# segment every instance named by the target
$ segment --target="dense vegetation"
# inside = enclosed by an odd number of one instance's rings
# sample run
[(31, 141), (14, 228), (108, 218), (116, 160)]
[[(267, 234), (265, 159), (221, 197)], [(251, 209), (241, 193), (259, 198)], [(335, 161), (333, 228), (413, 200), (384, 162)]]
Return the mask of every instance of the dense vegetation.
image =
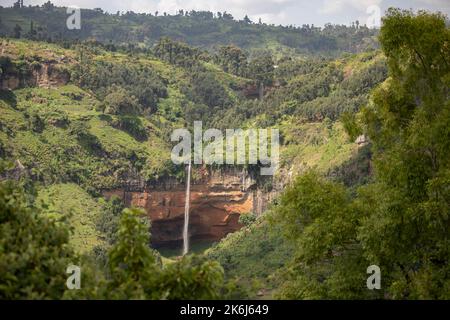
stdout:
[(123, 13), (105, 13), (101, 9), (87, 10), (81, 10), (82, 26), (81, 30), (70, 30), (66, 28), (66, 21), (69, 16), (66, 12), (66, 8), (54, 6), (50, 1), (40, 6), (34, 6), (10, 8), (0, 8), (1, 29), (0, 36), (25, 37), (38, 40), (64, 42), (69, 43), (73, 40), (81, 40), (94, 39), (114, 48), (121, 47), (132, 48), (141, 46), (150, 47), (164, 37), (186, 42), (193, 46), (212, 49), (217, 46), (233, 44), (246, 49), (262, 49), (270, 47), (273, 52), (285, 52), (306, 54), (317, 53), (329, 55), (336, 55), (343, 52), (358, 52), (376, 46), (375, 36), (377, 31), (356, 23), (351, 26), (329, 24), (322, 28), (311, 25), (304, 25), (300, 27), (268, 25), (262, 22), (256, 23), (246, 19), (238, 21), (230, 14), (226, 12), (190, 11), (180, 10), (175, 16), (164, 12), (146, 13), (135, 13), (131, 11)]
[[(448, 97), (450, 52), (448, 46), (450, 34), (441, 15), (421, 12), (414, 16), (411, 12), (391, 9), (384, 20), (380, 40), (389, 65), (389, 79), (373, 91), (369, 104), (358, 113), (346, 117), (346, 127), (351, 135), (365, 134), (370, 137), (374, 175), (371, 182), (358, 188), (347, 189), (342, 183), (333, 182), (314, 171), (299, 176), (284, 193), (265, 218), (276, 233), (262, 236), (260, 229), (265, 225), (260, 222), (254, 226), (250, 236), (245, 235), (246, 230), (232, 237), (246, 236), (247, 240), (235, 242), (231, 237), (212, 250), (210, 255), (220, 259), (226, 271), (230, 267), (237, 274), (242, 266), (253, 268), (253, 256), (243, 258), (235, 268), (235, 260), (226, 256), (235, 251), (239, 253), (250, 244), (259, 243), (252, 250), (255, 254), (266, 245), (263, 239), (272, 239), (281, 229), (285, 236), (285, 242), (271, 240), (278, 248), (292, 248), (293, 257), (287, 267), (274, 269), (275, 273), (269, 274), (277, 283), (276, 297), (284, 299), (368, 299), (375, 298), (398, 299), (448, 299), (450, 290), (449, 265), (449, 195), (448, 191), (449, 171), (449, 106)], [(382, 290), (369, 291), (365, 286), (366, 270), (369, 265), (379, 265), (382, 273)], [(266, 249), (264, 257), (259, 256), (258, 261), (271, 261), (272, 251)]]
[[(385, 299), (449, 298), (449, 153), (449, 30), (443, 15), (389, 10), (379, 36), (382, 52), (372, 40), (376, 32), (360, 26), (279, 27), (234, 20), (228, 13), (181, 12), (177, 15), (108, 14), (98, 10), (83, 10), (83, 30), (70, 32), (65, 29), (65, 10), (47, 3), (41, 7), (0, 8), (1, 29), (0, 83), (15, 87), (0, 91), (0, 270), (0, 298), (191, 299), (261, 297), (289, 299)], [(191, 127), (196, 120), (204, 120), (204, 127), (227, 128), (277, 127), (281, 133), (281, 168), (273, 180), (257, 186), (261, 191), (277, 191), (280, 195), (260, 218), (251, 213), (240, 217), (245, 228), (227, 237), (201, 255), (169, 261), (150, 247), (150, 225), (139, 210), (127, 207), (117, 198), (103, 199), (103, 191), (147, 185), (168, 178), (184, 179), (184, 171), (170, 162), (170, 135), (174, 128)], [(83, 290), (65, 290), (66, 268), (71, 262), (83, 265)], [(382, 290), (366, 290), (367, 266), (375, 264), (382, 270)], [(353, 142), (364, 135), (361, 147)], [(278, 185), (287, 185), (286, 190), (276, 190)]]
[(72, 291), (66, 289), (66, 268), (78, 259), (68, 244), (69, 232), (65, 224), (42, 215), (38, 208), (27, 205), (23, 195), (23, 189), (10, 180), (0, 184), (0, 202), (1, 206), (0, 221), (1, 250), (0, 254), (1, 272), (0, 299), (60, 299), (65, 298), (74, 299), (187, 299), (217, 299), (237, 291), (224, 283), (222, 268), (216, 262), (206, 261), (196, 257), (186, 257), (163, 268), (158, 254), (149, 248), (149, 227), (147, 219), (143, 220), (139, 217), (144, 213), (136, 209), (124, 210), (118, 223), (117, 238), (107, 253), (108, 257), (106, 266), (102, 268), (94, 267), (90, 260), (83, 261), (83, 289)]

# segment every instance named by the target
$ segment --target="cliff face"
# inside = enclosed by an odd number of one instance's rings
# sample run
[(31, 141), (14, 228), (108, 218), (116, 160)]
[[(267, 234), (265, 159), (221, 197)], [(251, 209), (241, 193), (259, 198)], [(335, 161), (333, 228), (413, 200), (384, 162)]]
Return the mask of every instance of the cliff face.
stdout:
[(70, 79), (70, 74), (66, 71), (60, 70), (58, 64), (54, 61), (47, 61), (29, 71), (29, 73), (25, 75), (21, 75), (16, 72), (7, 73), (0, 77), (0, 90), (15, 90), (24, 87), (31, 87), (54, 88), (67, 84)]
[[(190, 217), (190, 223), (189, 227), (190, 239), (194, 241), (199, 240), (218, 241), (229, 233), (236, 231), (242, 227), (239, 223), (239, 215), (251, 212), (260, 213), (266, 201), (256, 187), (253, 180), (239, 171), (227, 172), (202, 172), (198, 171), (193, 175), (198, 177), (191, 184)], [(144, 188), (144, 190), (134, 191), (117, 190), (106, 192), (105, 196), (109, 197), (115, 195), (123, 199), (127, 205), (143, 208), (147, 213), (152, 222), (152, 243), (155, 247), (162, 246), (177, 246), (181, 244), (184, 219), (185, 195), (185, 185), (171, 181), (165, 182)]]

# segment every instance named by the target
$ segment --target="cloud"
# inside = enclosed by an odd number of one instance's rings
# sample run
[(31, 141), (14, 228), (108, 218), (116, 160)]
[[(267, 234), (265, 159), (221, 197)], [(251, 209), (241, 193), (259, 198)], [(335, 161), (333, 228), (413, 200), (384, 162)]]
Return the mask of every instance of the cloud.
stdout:
[(445, 8), (449, 8), (450, 6), (450, 2), (447, 0), (416, 0), (421, 3), (435, 6), (439, 6)]
[(356, 10), (362, 12), (366, 12), (367, 8), (375, 5), (380, 6), (383, 0), (324, 0), (322, 6), (319, 10), (319, 13), (330, 15), (333, 14), (338, 14), (347, 11), (350, 9)]

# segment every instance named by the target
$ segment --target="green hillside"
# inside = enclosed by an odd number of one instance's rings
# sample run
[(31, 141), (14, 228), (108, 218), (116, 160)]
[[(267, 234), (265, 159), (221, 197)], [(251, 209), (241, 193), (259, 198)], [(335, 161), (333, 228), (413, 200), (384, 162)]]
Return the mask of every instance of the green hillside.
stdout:
[(233, 44), (255, 52), (268, 49), (277, 55), (309, 54), (337, 55), (343, 52), (361, 52), (369, 48), (377, 47), (376, 39), (377, 31), (363, 26), (328, 25), (324, 28), (319, 28), (312, 25), (304, 25), (300, 27), (270, 25), (263, 22), (259, 23), (246, 20), (235, 20), (231, 14), (224, 12), (215, 13), (206, 11), (181, 11), (174, 15), (161, 12), (157, 13), (138, 14), (131, 11), (120, 14), (104, 12), (100, 9), (94, 10), (81, 9), (81, 14), (83, 27), (79, 30), (68, 30), (65, 23), (67, 19), (66, 8), (56, 6), (50, 3), (39, 6), (34, 6), (19, 8), (0, 8), (1, 28), (0, 35), (7, 36), (22, 36), (40, 40), (46, 40), (59, 41), (68, 43), (72, 40), (83, 40), (94, 39), (103, 43), (118, 46), (151, 47), (162, 37), (168, 37), (179, 41), (183, 41), (193, 46), (212, 50), (221, 45)]
[[(233, 299), (448, 299), (450, 284), (449, 255), (450, 107), (448, 102), (450, 41), (447, 19), (440, 14), (389, 9), (380, 32), (362, 26), (290, 27), (234, 20), (228, 13), (181, 12), (177, 15), (111, 14), (98, 10), (82, 10), (84, 29), (70, 32), (64, 28), (65, 10), (48, 3), (40, 7), (0, 8), (0, 271), (0, 299)], [(186, 180), (185, 167), (173, 165), (171, 135), (176, 128), (192, 129), (195, 121), (203, 121), (203, 128), (229, 129), (276, 128), (280, 130), (280, 167), (274, 178), (256, 178), (251, 190), (273, 196), (266, 212), (241, 214), (242, 229), (191, 255), (167, 259), (150, 247), (151, 223), (137, 208), (125, 208), (125, 202), (118, 198), (104, 199), (105, 191), (140, 190), (165, 182)], [(82, 290), (65, 290), (67, 264), (82, 263), (85, 280)], [(367, 290), (367, 266), (378, 265), (383, 271), (383, 289)], [(244, 165), (251, 175), (264, 164)], [(207, 169), (222, 170), (226, 165), (214, 164)]]
[[(27, 177), (40, 186), (36, 201), (50, 204), (44, 211), (52, 216), (64, 216), (72, 229), (71, 242), (80, 253), (88, 253), (106, 246), (104, 230), (98, 227), (104, 208), (97, 198), (105, 190), (125, 187), (133, 181), (153, 182), (172, 176), (183, 179), (184, 173), (172, 164), (170, 158), (170, 131), (181, 126), (192, 126), (188, 119), (200, 116), (208, 123), (223, 128), (261, 126), (275, 126), (280, 128), (283, 139), (281, 151), (281, 166), (295, 176), (313, 167), (324, 173), (342, 165), (358, 152), (358, 145), (349, 140), (340, 123), (335, 120), (346, 110), (356, 110), (367, 100), (367, 88), (362, 89), (358, 98), (361, 105), (341, 106), (337, 109), (320, 109), (324, 116), (307, 118), (307, 105), (334, 95), (346, 95), (345, 89), (353, 79), (367, 78), (365, 86), (372, 86), (371, 82), (383, 76), (383, 68), (373, 77), (373, 66), (379, 66), (380, 53), (353, 55), (337, 60), (317, 60), (280, 61), (280, 67), (273, 75), (273, 81), (282, 84), (268, 89), (263, 101), (245, 95), (242, 91), (256, 80), (225, 72), (221, 64), (199, 60), (195, 62), (165, 61), (163, 54), (123, 53), (112, 52), (96, 46), (81, 45), (70, 49), (35, 41), (3, 39), (5, 74), (15, 76), (24, 81), (33, 76), (33, 68), (63, 58), (57, 65), (58, 70), (70, 73), (70, 82), (49, 88), (30, 86), (3, 93), (0, 140), (5, 159), (18, 160), (27, 169)], [(294, 99), (303, 93), (290, 89), (300, 81), (304, 84), (296, 89), (314, 88), (317, 77), (308, 77), (309, 74), (324, 74), (323, 83), (330, 88), (326, 91), (313, 89), (305, 99)], [(277, 255), (268, 261), (273, 261), (272, 267), (259, 266), (264, 275), (268, 275), (285, 261), (277, 246)], [(145, 100), (140, 100), (137, 90), (146, 83), (151, 87)], [(277, 93), (289, 89), (290, 95), (283, 94), (283, 98), (288, 101), (280, 106)], [(255, 239), (250, 233), (235, 248)], [(204, 78), (198, 78), (190, 72), (195, 69), (204, 74)], [(336, 77), (326, 78), (330, 68), (335, 69)], [(209, 89), (218, 92), (211, 102)], [(216, 103), (225, 105), (220, 110), (215, 107)], [(285, 63), (296, 71), (285, 70)], [(280, 243), (284, 241), (276, 235), (274, 240)], [(248, 106), (246, 113), (240, 111), (243, 106)], [(34, 54), (23, 55), (25, 49)], [(239, 276), (231, 270), (230, 277)], [(285, 104), (292, 105), (289, 109), (283, 109)], [(239, 274), (246, 274), (240, 267)], [(269, 254), (261, 248), (261, 254)]]

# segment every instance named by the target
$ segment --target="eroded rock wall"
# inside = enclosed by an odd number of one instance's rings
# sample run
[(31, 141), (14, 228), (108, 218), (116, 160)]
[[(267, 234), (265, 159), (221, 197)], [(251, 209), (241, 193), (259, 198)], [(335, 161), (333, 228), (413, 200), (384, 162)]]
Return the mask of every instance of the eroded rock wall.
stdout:
[[(229, 233), (236, 231), (242, 227), (239, 223), (240, 214), (255, 212), (261, 204), (256, 198), (259, 194), (253, 181), (248, 175), (239, 170), (224, 172), (219, 171), (211, 172), (196, 169), (194, 175), (194, 179), (191, 188), (190, 211), (190, 223), (189, 227), (191, 240), (199, 240), (218, 241)], [(143, 208), (147, 213), (152, 222), (152, 245), (157, 246), (178, 246), (182, 241), (182, 231), (184, 220), (185, 194), (185, 184), (172, 181), (165, 181), (158, 184), (148, 186), (141, 190), (128, 191), (118, 190), (106, 192), (105, 196), (109, 197), (115, 195), (123, 199), (127, 205)]]
[(45, 62), (34, 68), (26, 75), (21, 75), (16, 72), (3, 74), (0, 78), (0, 90), (15, 90), (24, 87), (31, 87), (54, 88), (65, 85), (70, 81), (70, 74), (66, 71), (60, 69), (59, 65), (56, 62), (51, 61)]

